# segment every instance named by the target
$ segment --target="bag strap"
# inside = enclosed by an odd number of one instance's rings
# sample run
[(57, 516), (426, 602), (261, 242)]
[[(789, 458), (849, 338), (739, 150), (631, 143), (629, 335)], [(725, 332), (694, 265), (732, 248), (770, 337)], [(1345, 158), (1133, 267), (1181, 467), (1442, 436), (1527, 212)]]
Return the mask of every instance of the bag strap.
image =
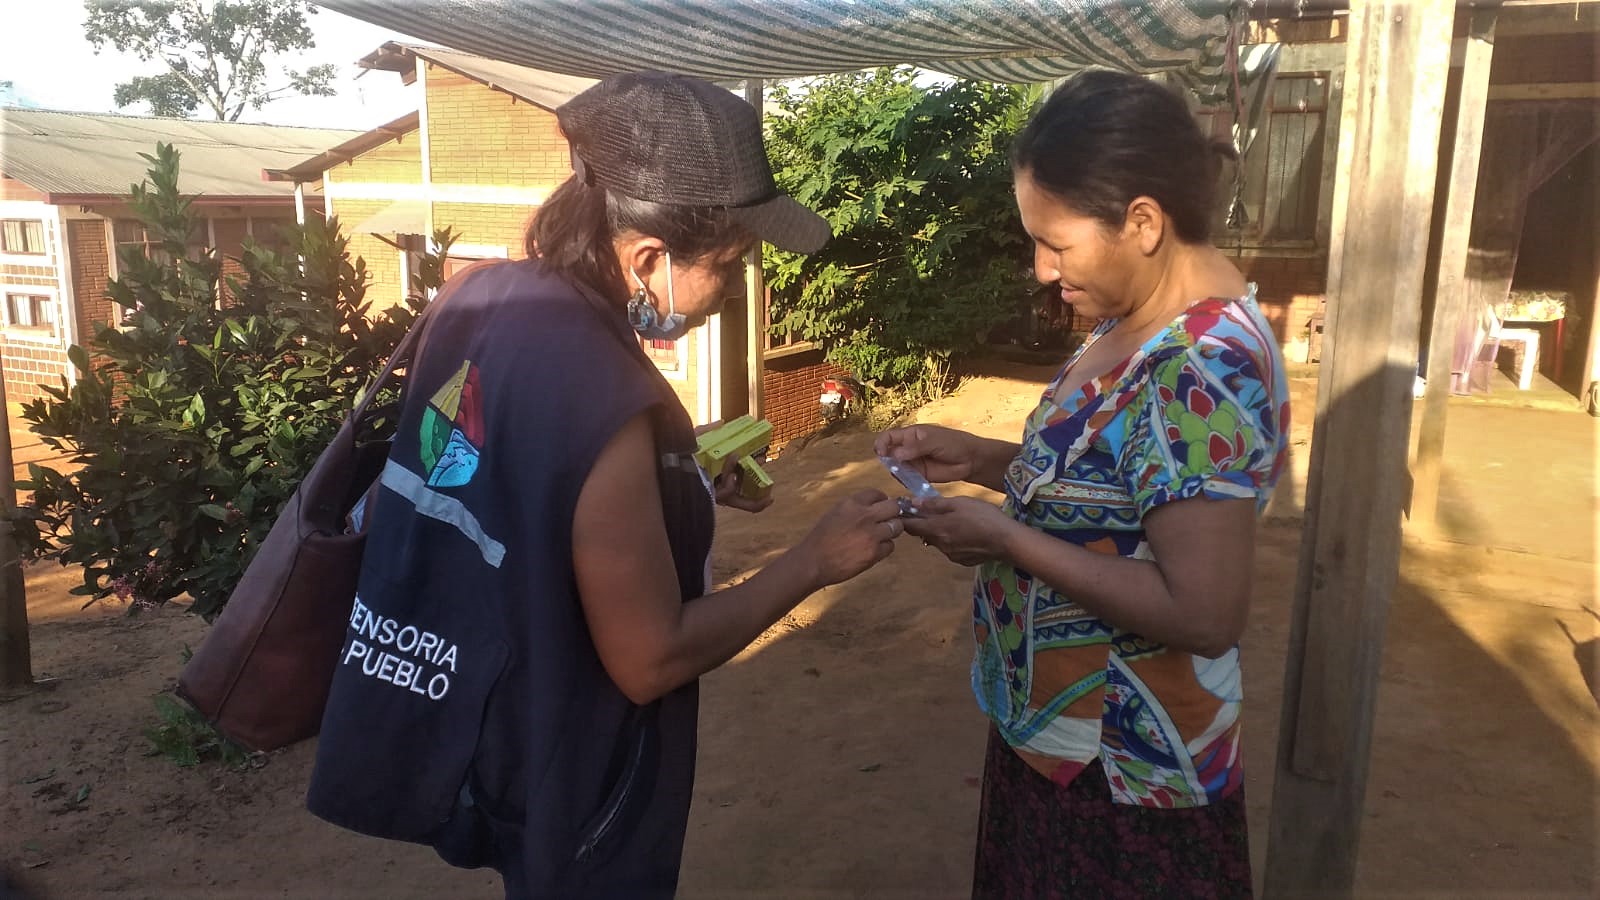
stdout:
[(466, 281), (468, 276), (499, 260), (486, 260), (471, 265), (459, 272), (442, 286), (436, 295), (421, 312), (391, 354), (383, 370), (369, 385), (350, 415), (350, 420), (358, 426), (363, 423), (370, 404), (381, 389), (394, 375), (397, 370), (419, 360), (426, 345), (427, 327), (435, 311)]

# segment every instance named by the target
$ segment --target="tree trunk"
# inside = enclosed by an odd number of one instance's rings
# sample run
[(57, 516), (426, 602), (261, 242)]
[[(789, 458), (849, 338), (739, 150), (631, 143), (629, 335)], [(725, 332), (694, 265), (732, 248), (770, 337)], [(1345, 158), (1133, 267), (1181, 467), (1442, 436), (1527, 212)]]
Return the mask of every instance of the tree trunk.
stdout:
[[(25, 587), (13, 527), (16, 505), (8, 404), (0, 406), (0, 690), (32, 684), (31, 653)], [(0, 367), (0, 405), (5, 403), (4, 371)]]

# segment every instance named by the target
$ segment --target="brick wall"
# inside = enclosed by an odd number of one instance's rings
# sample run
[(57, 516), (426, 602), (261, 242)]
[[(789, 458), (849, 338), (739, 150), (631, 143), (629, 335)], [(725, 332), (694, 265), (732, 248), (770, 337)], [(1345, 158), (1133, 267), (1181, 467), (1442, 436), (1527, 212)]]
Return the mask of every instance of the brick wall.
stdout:
[(1270, 323), (1288, 362), (1306, 362), (1309, 343), (1308, 322), (1321, 308), (1325, 297), (1328, 259), (1324, 256), (1278, 257), (1264, 256), (1238, 256), (1229, 254), (1231, 260), (1249, 280), (1257, 284), (1259, 306)]
[(421, 150), (420, 133), (413, 131), (369, 150), (349, 162), (336, 166), (327, 173), (334, 183), (381, 183), (420, 184), (422, 179)]
[(107, 287), (110, 276), (109, 255), (107, 251), (106, 224), (104, 220), (68, 220), (71, 279), (75, 305), (76, 324), (79, 343), (89, 346), (101, 325), (113, 322), (115, 304), (107, 295)]
[(333, 195), (326, 200), (331, 215), (338, 219), (340, 230), (349, 240), (350, 257), (364, 259), (369, 277), (366, 297), (374, 314), (403, 302), (407, 287), (402, 277), (401, 254), (397, 248), (373, 235), (354, 232), (358, 225), (396, 201), (392, 199), (349, 199), (336, 196), (341, 184), (389, 184), (414, 186), (422, 183), (421, 141), (419, 132), (411, 132), (369, 150), (349, 162), (336, 166), (327, 173)]
[(238, 259), (243, 251), (243, 243), (248, 234), (248, 227), (245, 218), (216, 218), (211, 220), (211, 229), (214, 236), (214, 249), (219, 250), (222, 260), (222, 281), (220, 286), (223, 302), (228, 303), (234, 300), (227, 284), (227, 279), (231, 277), (236, 279), (243, 276), (243, 268)]
[[(16, 335), (0, 334), (0, 363), (4, 368), (7, 402), (18, 402), (45, 396), (39, 383), (58, 385), (61, 377), (67, 370), (67, 357), (64, 350), (56, 344), (30, 340)], [(53, 264), (39, 265), (0, 264), (0, 281), (9, 287), (22, 288), (38, 287), (56, 296), (60, 288), (57, 270)]]
[(405, 286), (402, 278), (401, 255), (397, 248), (374, 235), (353, 232), (354, 227), (389, 205), (393, 201), (336, 199), (333, 204), (334, 211), (340, 220), (341, 230), (349, 240), (349, 253), (353, 261), (358, 258), (364, 261), (369, 277), (366, 299), (371, 305), (373, 314), (403, 302)]
[(464, 203), (434, 203), (433, 210), (435, 228), (449, 227), (458, 232), (458, 243), (506, 247), (508, 258), (517, 259), (524, 256), (522, 251), (526, 229), (533, 212), (530, 207), (511, 205)]
[(0, 200), (15, 201), (28, 201), (41, 202), (46, 199), (46, 195), (21, 182), (7, 176), (0, 175)]
[(429, 64), (426, 74), (426, 97), (432, 182), (439, 184), (476, 184), (554, 188), (570, 175), (568, 146), (559, 131), (554, 114), (452, 72)]
[(59, 386), (62, 377), (70, 367), (66, 351), (58, 347), (27, 342), (4, 336), (2, 350), (6, 393), (5, 400), (13, 403), (46, 397), (42, 385)]
[(827, 378), (844, 377), (847, 373), (836, 365), (825, 361), (820, 349), (767, 360), (764, 365), (763, 378), (765, 417), (774, 425), (773, 442), (778, 445), (812, 433), (822, 428), (822, 422), (818, 403), (822, 381)]
[(0, 280), (9, 285), (36, 285), (50, 287), (58, 287), (57, 270), (50, 264), (45, 266), (0, 264)]

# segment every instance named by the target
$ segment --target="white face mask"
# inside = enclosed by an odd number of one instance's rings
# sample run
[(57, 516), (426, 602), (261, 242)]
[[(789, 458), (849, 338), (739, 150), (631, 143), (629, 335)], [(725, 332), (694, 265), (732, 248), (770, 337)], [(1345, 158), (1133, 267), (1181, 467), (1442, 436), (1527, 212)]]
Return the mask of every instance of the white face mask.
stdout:
[(655, 340), (679, 340), (690, 330), (689, 322), (684, 315), (676, 313), (672, 267), (670, 252), (665, 254), (667, 270), (667, 289), (669, 304), (668, 312), (663, 316), (649, 301), (649, 293), (636, 270), (629, 268), (638, 288), (628, 304), (628, 316), (631, 327), (643, 338)]

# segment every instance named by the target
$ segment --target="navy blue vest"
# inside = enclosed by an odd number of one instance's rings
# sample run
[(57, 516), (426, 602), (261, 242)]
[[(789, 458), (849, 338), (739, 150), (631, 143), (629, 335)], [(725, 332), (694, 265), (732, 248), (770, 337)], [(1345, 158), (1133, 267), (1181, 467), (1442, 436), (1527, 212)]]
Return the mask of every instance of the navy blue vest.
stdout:
[(572, 567), (572, 521), (578, 495), (600, 450), (629, 419), (649, 411), (660, 455), (662, 494), (637, 501), (663, 505), (683, 600), (701, 595), (715, 510), (692, 460), (694, 437), (689, 418), (626, 324), (622, 312), (529, 261), (488, 265), (471, 271), (431, 319), (422, 357), (409, 374), (397, 436), (375, 500), (358, 591), (322, 728), (307, 806), (321, 818), (366, 834), (431, 844), (452, 864), (498, 868), (512, 897), (670, 896), (675, 888), (693, 781), (698, 688), (693, 683), (644, 708), (630, 703), (602, 669), (585, 622)]

